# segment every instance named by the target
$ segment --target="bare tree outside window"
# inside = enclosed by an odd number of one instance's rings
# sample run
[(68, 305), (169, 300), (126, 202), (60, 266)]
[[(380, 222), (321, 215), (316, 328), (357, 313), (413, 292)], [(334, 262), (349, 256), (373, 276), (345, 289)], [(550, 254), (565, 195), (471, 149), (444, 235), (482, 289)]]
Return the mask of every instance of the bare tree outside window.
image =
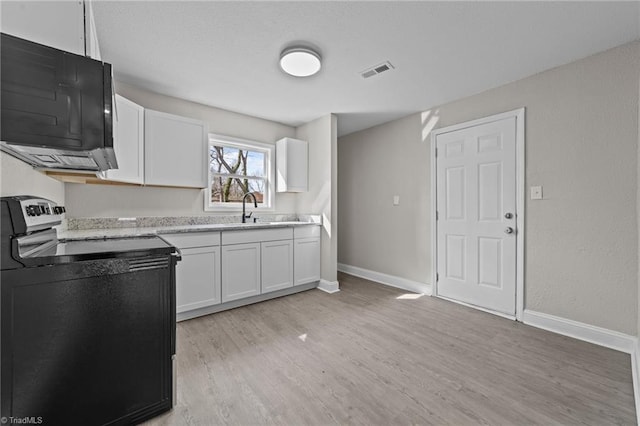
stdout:
[(256, 197), (258, 203), (264, 203), (265, 175), (265, 166), (266, 156), (264, 152), (221, 145), (211, 145), (209, 151), (209, 160), (210, 174), (212, 179), (211, 186), (211, 202), (218, 203), (240, 203), (244, 194), (251, 191)]

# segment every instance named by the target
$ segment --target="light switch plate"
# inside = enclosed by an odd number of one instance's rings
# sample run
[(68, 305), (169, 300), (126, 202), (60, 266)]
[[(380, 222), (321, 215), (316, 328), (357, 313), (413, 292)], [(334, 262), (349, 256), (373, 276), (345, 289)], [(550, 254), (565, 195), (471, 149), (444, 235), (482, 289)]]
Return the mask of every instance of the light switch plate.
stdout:
[(539, 200), (543, 199), (543, 195), (542, 186), (532, 186), (530, 189), (530, 196), (531, 200)]
[(400, 197), (398, 195), (394, 195), (393, 200), (393, 204), (394, 206), (398, 206), (399, 204)]

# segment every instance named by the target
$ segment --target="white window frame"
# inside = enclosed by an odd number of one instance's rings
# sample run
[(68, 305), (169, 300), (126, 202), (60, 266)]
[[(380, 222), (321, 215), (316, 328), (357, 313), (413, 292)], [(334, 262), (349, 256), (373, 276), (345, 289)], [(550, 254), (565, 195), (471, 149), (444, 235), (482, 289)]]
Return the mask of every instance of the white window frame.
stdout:
[[(263, 152), (265, 155), (265, 190), (262, 204), (256, 209), (259, 211), (273, 211), (275, 208), (275, 145), (266, 143), (223, 135), (209, 133), (208, 137), (206, 161), (207, 173), (207, 186), (204, 201), (204, 211), (211, 211), (225, 212), (234, 211), (242, 211), (242, 203), (236, 203), (211, 202), (211, 195), (212, 175), (209, 162), (211, 146), (223, 146), (253, 151)], [(250, 206), (249, 212), (256, 210), (249, 201), (247, 205)]]

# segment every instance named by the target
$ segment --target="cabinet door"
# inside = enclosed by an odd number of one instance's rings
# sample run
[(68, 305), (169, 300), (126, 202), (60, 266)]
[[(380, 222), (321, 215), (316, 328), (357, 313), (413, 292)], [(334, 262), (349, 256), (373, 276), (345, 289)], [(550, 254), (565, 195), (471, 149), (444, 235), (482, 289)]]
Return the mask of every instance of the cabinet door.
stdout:
[(308, 191), (308, 142), (290, 138), (284, 138), (276, 142), (276, 167), (277, 171), (276, 176), (276, 192), (304, 192)]
[(269, 292), (274, 291), (293, 286), (293, 240), (262, 242), (261, 245), (261, 289), (263, 294)]
[(221, 303), (221, 289), (220, 282), (221, 278), (220, 259), (220, 247), (200, 247), (202, 248), (182, 249), (182, 260), (177, 264), (176, 271), (176, 297), (177, 313), (180, 313)]
[(8, 34), (78, 55), (85, 55), (84, 21), (85, 15), (84, 5), (82, 1), (3, 1), (1, 7), (1, 22), (2, 32)]
[(320, 238), (304, 238), (295, 240), (294, 257), (294, 285), (299, 285), (320, 280)]
[(85, 0), (84, 5), (85, 5), (84, 18), (85, 46), (85, 55), (97, 60), (101, 60), (101, 54), (97, 34), (93, 9), (93, 5), (94, 1)]
[(207, 164), (204, 123), (200, 121), (145, 109), (145, 185), (156, 185), (204, 188), (206, 184), (206, 168)]
[(260, 243), (250, 243), (234, 245), (222, 246), (222, 303), (260, 294), (261, 288), (260, 253)]
[(106, 171), (106, 178), (110, 180), (124, 182), (142, 184), (144, 183), (144, 108), (117, 94), (115, 98), (116, 105), (114, 117), (114, 148), (119, 168)]

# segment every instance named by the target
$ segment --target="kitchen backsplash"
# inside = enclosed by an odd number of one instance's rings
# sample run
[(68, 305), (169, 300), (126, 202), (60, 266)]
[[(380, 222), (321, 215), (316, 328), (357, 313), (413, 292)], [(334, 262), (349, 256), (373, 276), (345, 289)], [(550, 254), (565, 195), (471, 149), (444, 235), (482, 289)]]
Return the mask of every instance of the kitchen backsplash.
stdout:
[[(100, 229), (134, 228), (141, 227), (155, 227), (178, 226), (240, 223), (240, 215), (236, 214), (234, 215), (206, 216), (155, 217), (115, 218), (70, 218), (66, 219), (66, 229), (71, 230)], [(320, 223), (321, 220), (319, 215), (279, 214), (257, 214), (255, 216), (259, 222), (271, 222), (294, 221)]]

